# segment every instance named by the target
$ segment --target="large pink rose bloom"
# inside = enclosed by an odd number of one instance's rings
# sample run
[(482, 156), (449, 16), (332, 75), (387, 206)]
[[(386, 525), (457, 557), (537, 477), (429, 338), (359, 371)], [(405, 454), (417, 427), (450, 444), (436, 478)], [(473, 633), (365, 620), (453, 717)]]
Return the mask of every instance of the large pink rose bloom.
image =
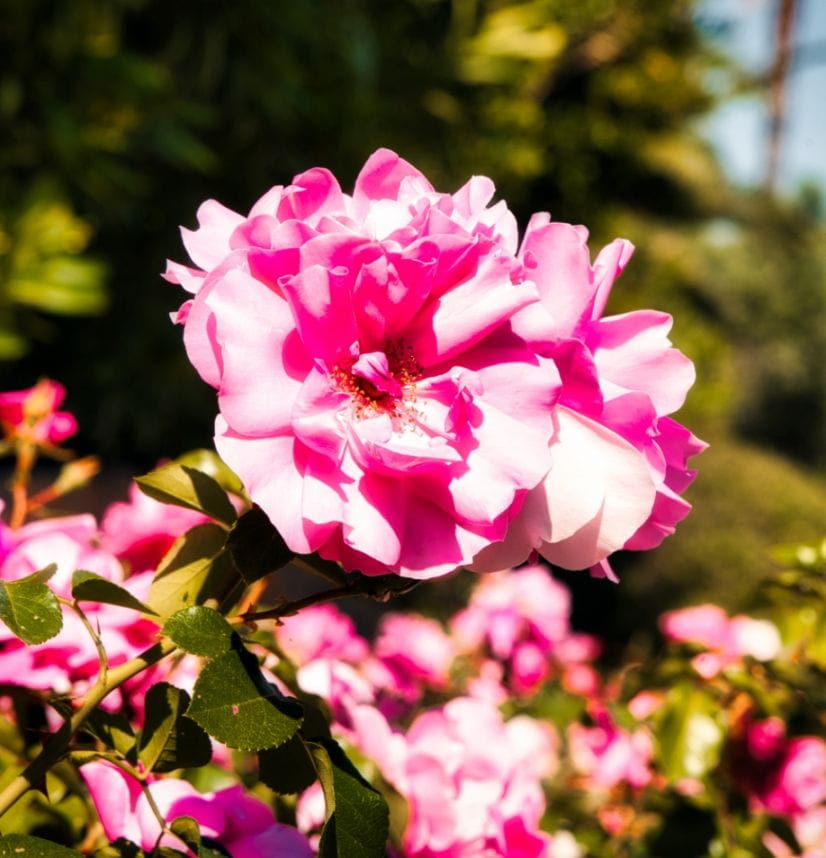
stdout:
[(695, 377), (692, 363), (667, 340), (672, 320), (668, 314), (647, 310), (607, 317), (602, 315), (615, 278), (620, 274), (634, 249), (628, 241), (616, 239), (591, 264), (585, 228), (551, 221), (546, 213), (533, 216), (518, 255), (527, 275), (539, 288), (543, 313), (534, 307), (516, 314), (512, 325), (548, 362), (548, 377), (561, 376), (562, 390), (554, 408), (553, 465), (545, 480), (529, 494), (505, 541), (482, 553), (474, 567), (481, 571), (505, 568), (523, 561), (533, 549), (558, 566), (570, 569), (592, 568), (596, 575), (614, 577), (606, 557), (620, 548), (639, 550), (657, 547), (691, 508), (680, 494), (695, 477), (686, 460), (706, 446), (668, 415), (680, 408)]
[(422, 174), (392, 152), (380, 149), (367, 160), (350, 197), (327, 170), (316, 168), (296, 177), (290, 186), (273, 188), (243, 217), (209, 200), (198, 211), (199, 228), (182, 236), (197, 269), (170, 263), (166, 276), (195, 294), (178, 312), (189, 357), (204, 379), (218, 389), (217, 448), (296, 553), (314, 552), (368, 574), (397, 573), (420, 579), (447, 573), (504, 536), (527, 491), (539, 485), (550, 465), (551, 409), (560, 381), (510, 328), (513, 315), (538, 301), (537, 290), (516, 258), (516, 223), (503, 203), (488, 207), (494, 189), (490, 180), (476, 176), (454, 195), (437, 193)]

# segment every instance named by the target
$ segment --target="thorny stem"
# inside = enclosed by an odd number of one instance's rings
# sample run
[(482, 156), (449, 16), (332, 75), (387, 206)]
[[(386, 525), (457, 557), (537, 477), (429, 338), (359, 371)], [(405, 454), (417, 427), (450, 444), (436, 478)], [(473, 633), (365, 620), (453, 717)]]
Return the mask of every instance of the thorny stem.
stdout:
[(27, 791), (41, 782), (51, 767), (67, 753), (70, 741), (85, 721), (107, 695), (125, 682), (176, 650), (175, 644), (168, 640), (163, 640), (148, 649), (136, 658), (107, 671), (107, 675), (100, 674), (94, 685), (87, 694), (80, 708), (47, 740), (39, 754), (22, 773), (13, 779), (0, 794), (0, 817), (16, 803)]

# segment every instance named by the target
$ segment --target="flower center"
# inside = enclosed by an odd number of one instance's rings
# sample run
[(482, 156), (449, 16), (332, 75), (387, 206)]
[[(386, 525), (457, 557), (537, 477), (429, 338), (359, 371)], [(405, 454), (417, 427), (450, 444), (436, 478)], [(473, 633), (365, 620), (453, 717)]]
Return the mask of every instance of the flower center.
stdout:
[(331, 381), (338, 390), (349, 395), (352, 402), (354, 415), (360, 419), (386, 413), (395, 418), (412, 420), (416, 391), (416, 383), (422, 376), (422, 370), (416, 361), (411, 348), (400, 341), (386, 342), (384, 351), (362, 353), (347, 369), (335, 365), (330, 374)]

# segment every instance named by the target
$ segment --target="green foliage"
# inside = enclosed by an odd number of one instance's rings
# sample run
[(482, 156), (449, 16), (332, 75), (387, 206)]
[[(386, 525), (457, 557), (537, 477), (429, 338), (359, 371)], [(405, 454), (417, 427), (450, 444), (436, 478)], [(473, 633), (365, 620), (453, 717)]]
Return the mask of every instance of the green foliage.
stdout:
[(693, 682), (684, 682), (670, 689), (662, 711), (658, 713), (657, 729), (658, 757), (662, 770), (672, 782), (685, 778), (701, 779), (710, 773), (719, 763), (725, 736), (725, 726), (720, 723), (721, 714), (719, 702)]
[(235, 510), (221, 485), (209, 475), (192, 467), (178, 464), (173, 462), (162, 466), (151, 472), (135, 479), (139, 488), (148, 496), (161, 502), (180, 506), (201, 512), (219, 522), (231, 526), (237, 519)]
[(175, 819), (170, 825), (170, 830), (193, 852), (198, 855), (201, 849), (201, 837), (199, 825), (192, 817), (182, 816)]
[(223, 527), (209, 522), (194, 527), (177, 539), (161, 563), (149, 591), (148, 603), (157, 614), (167, 617), (183, 608), (202, 603), (208, 599), (214, 598), (223, 602), (238, 586), (238, 573), (231, 559), (225, 550), (227, 534)]
[(271, 789), (280, 794), (294, 794), (302, 792), (314, 782), (317, 776), (312, 759), (303, 740), (298, 734), (277, 747), (263, 750), (258, 753), (259, 769), (259, 780)]
[(84, 724), (84, 730), (92, 735), (106, 747), (115, 751), (130, 763), (137, 763), (137, 739), (130, 721), (124, 714), (116, 712), (108, 712), (104, 709), (98, 707), (88, 718)]
[(228, 651), (237, 644), (237, 635), (227, 621), (216, 610), (203, 606), (194, 606), (176, 612), (168, 619), (163, 628), (163, 633), (181, 648), (195, 655), (210, 657), (216, 657)]
[(243, 647), (218, 656), (206, 664), (197, 680), (187, 714), (211, 735), (231, 748), (255, 751), (279, 746), (296, 734), (303, 720), (303, 709), (297, 700), (285, 697), (264, 678), (255, 657)]
[(190, 696), (185, 692), (164, 681), (152, 686), (147, 693), (145, 704), (145, 720), (139, 743), (138, 756), (146, 771), (162, 773), (182, 768), (199, 767), (207, 764), (212, 757), (212, 748), (208, 735), (190, 718), (184, 714), (190, 703)]
[(384, 799), (358, 772), (334, 740), (319, 740), (308, 745), (324, 793), (326, 809), (326, 818), (319, 847), (319, 858), (381, 858), (384, 854), (389, 829), (388, 808)]
[(41, 838), (25, 835), (12, 834), (0, 837), (0, 858), (77, 858), (81, 853)]
[(256, 504), (249, 510), (243, 514), (234, 527), (229, 537), (228, 548), (245, 582), (249, 584), (283, 567), (293, 559), (294, 554), (288, 547), (265, 513)]
[(78, 601), (89, 601), (120, 606), (151, 615), (156, 614), (153, 610), (135, 597), (126, 589), (92, 572), (84, 570), (76, 570), (72, 576), (72, 597)]
[(58, 634), (63, 624), (61, 609), (56, 597), (46, 583), (56, 570), (56, 565), (51, 566), (15, 581), (0, 581), (0, 618), (14, 634), (27, 644), (37, 644), (45, 642)]
[(41, 180), (19, 200), (3, 200), (0, 182), (0, 359), (16, 359), (26, 351), (28, 344), (20, 323), (27, 309), (43, 310), (62, 315), (101, 314), (106, 308), (104, 281), (106, 269), (100, 260), (84, 255), (91, 233), (90, 225), (76, 215), (63, 193), (50, 182)]
[(176, 457), (175, 463), (195, 470), (207, 475), (215, 481), (226, 491), (239, 496), (244, 496), (244, 488), (239, 478), (223, 461), (213, 449), (195, 449)]

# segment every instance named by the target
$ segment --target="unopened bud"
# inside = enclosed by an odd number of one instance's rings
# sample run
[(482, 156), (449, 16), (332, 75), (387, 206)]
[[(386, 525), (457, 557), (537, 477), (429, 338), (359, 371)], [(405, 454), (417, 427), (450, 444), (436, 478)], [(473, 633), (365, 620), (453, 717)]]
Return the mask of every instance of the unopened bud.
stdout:
[(98, 458), (94, 456), (88, 456), (67, 462), (62, 468), (52, 487), (55, 496), (64, 494), (84, 486), (100, 471), (101, 464)]

